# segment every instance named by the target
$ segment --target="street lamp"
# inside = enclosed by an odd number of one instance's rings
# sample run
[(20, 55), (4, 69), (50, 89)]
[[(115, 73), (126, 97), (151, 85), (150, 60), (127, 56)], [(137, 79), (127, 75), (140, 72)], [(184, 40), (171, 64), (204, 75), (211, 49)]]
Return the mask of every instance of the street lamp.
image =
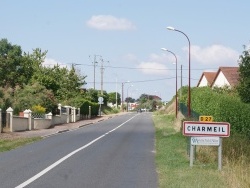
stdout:
[(176, 105), (174, 106), (176, 106), (175, 115), (177, 119), (178, 107), (177, 92), (177, 58), (175, 54), (176, 53), (174, 53), (171, 51), (165, 48), (161, 48), (161, 50), (169, 52), (174, 55), (175, 59), (176, 71), (176, 94), (175, 98), (176, 102), (175, 100)]
[(176, 31), (182, 33), (187, 38), (189, 45), (189, 70), (188, 85), (188, 117), (191, 117), (191, 90), (190, 86), (191, 88), (191, 83), (190, 83), (191, 81), (191, 77), (190, 79), (191, 74), (190, 71), (191, 73), (190, 69), (191, 70), (190, 55), (190, 41), (187, 35), (183, 32), (172, 27), (167, 27), (168, 30)]

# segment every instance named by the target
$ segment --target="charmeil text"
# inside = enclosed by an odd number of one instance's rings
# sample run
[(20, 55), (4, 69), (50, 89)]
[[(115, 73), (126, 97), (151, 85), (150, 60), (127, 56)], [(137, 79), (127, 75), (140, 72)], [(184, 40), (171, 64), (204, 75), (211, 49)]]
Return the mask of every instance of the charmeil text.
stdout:
[(226, 132), (225, 127), (208, 126), (199, 126), (195, 125), (197, 126), (187, 126), (187, 130), (193, 132), (211, 132), (215, 133), (218, 132), (222, 133)]

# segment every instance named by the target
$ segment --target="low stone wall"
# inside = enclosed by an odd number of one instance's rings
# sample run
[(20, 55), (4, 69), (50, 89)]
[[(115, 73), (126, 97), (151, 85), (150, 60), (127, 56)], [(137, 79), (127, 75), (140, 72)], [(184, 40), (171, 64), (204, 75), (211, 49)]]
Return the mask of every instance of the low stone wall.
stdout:
[(18, 131), (22, 131), (29, 130), (29, 126), (27, 125), (29, 125), (28, 120), (28, 118), (21, 117), (15, 116), (14, 118), (13, 116), (12, 128), (12, 132)]
[(10, 125), (10, 131), (12, 132), (19, 131), (23, 131), (35, 129), (47, 129), (54, 125), (69, 123), (75, 122), (80, 120), (80, 112), (78, 108), (77, 113), (76, 115), (76, 108), (66, 107), (65, 106), (66, 112), (60, 113), (60, 115), (52, 116), (52, 113), (47, 114), (46, 113), (45, 118), (32, 118), (32, 113), (29, 109), (24, 111), (24, 117), (17, 116), (13, 116), (13, 110), (10, 106), (6, 111), (10, 117), (9, 119)]
[(38, 118), (37, 120), (35, 117), (34, 122), (33, 128), (36, 129), (47, 129), (51, 126), (52, 120), (50, 119), (42, 119)]
[(76, 121), (79, 121), (80, 119), (80, 115), (77, 115), (76, 117)]

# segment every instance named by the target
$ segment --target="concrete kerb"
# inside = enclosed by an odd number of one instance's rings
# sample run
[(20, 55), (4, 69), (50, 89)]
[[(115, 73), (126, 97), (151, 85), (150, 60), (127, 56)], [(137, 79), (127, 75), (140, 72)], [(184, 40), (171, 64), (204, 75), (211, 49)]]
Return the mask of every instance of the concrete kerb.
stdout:
[(99, 117), (102, 119), (96, 119), (90, 120), (88, 121), (92, 121), (87, 123), (86, 123), (76, 127), (74, 127), (70, 129), (65, 129), (57, 131), (58, 132), (50, 133), (42, 136), (40, 137), (45, 138), (55, 135), (66, 132), (76, 130), (83, 127), (94, 124), (95, 123), (96, 123), (112, 118), (120, 114), (115, 114), (113, 115)]
[(64, 129), (54, 132), (49, 133), (45, 135), (41, 135), (42, 138), (46, 138), (52, 136), (63, 133), (76, 130), (80, 128), (82, 128), (89, 125), (99, 122), (100, 121), (95, 121), (97, 122), (93, 122), (85, 124), (75, 127), (73, 127), (69, 129)]
[(0, 133), (0, 138), (4, 138), (25, 137), (39, 137), (44, 138), (48, 137), (62, 133), (75, 130), (83, 127), (86, 126), (94, 124), (120, 115), (127, 114), (123, 112), (121, 112), (121, 113), (109, 115), (103, 115), (103, 116), (91, 119), (78, 121), (77, 122), (59, 125), (57, 125), (51, 128), (47, 129), (34, 130), (28, 131), (14, 132), (12, 133), (8, 132)]
[(71, 129), (66, 129), (57, 131), (56, 133), (48, 134), (44, 136), (41, 136), (44, 138), (54, 135), (66, 132), (76, 130), (83, 127), (93, 124), (95, 124), (93, 122), (91, 123), (89, 123), (82, 125), (79, 126)]

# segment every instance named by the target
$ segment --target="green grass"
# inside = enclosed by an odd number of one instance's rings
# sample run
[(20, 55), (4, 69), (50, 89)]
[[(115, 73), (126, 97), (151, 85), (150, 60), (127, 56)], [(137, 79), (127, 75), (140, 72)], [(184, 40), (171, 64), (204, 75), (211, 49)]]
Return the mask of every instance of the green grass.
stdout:
[(216, 163), (208, 164), (204, 164), (195, 160), (194, 166), (191, 168), (189, 164), (189, 158), (187, 154), (187, 138), (183, 136), (180, 132), (175, 131), (174, 126), (174, 116), (172, 115), (157, 114), (155, 113), (153, 117), (155, 125), (156, 131), (156, 161), (159, 183), (159, 187), (164, 188), (204, 188), (202, 187), (209, 188), (223, 188), (228, 186), (224, 184), (224, 179), (220, 171), (218, 171)]
[(120, 109), (113, 108), (106, 106), (105, 105), (102, 109), (103, 113), (107, 115), (114, 114), (116, 114), (120, 112)]
[(0, 152), (8, 151), (22, 146), (27, 144), (43, 139), (40, 137), (35, 137), (31, 138), (22, 138), (6, 139), (0, 139)]

